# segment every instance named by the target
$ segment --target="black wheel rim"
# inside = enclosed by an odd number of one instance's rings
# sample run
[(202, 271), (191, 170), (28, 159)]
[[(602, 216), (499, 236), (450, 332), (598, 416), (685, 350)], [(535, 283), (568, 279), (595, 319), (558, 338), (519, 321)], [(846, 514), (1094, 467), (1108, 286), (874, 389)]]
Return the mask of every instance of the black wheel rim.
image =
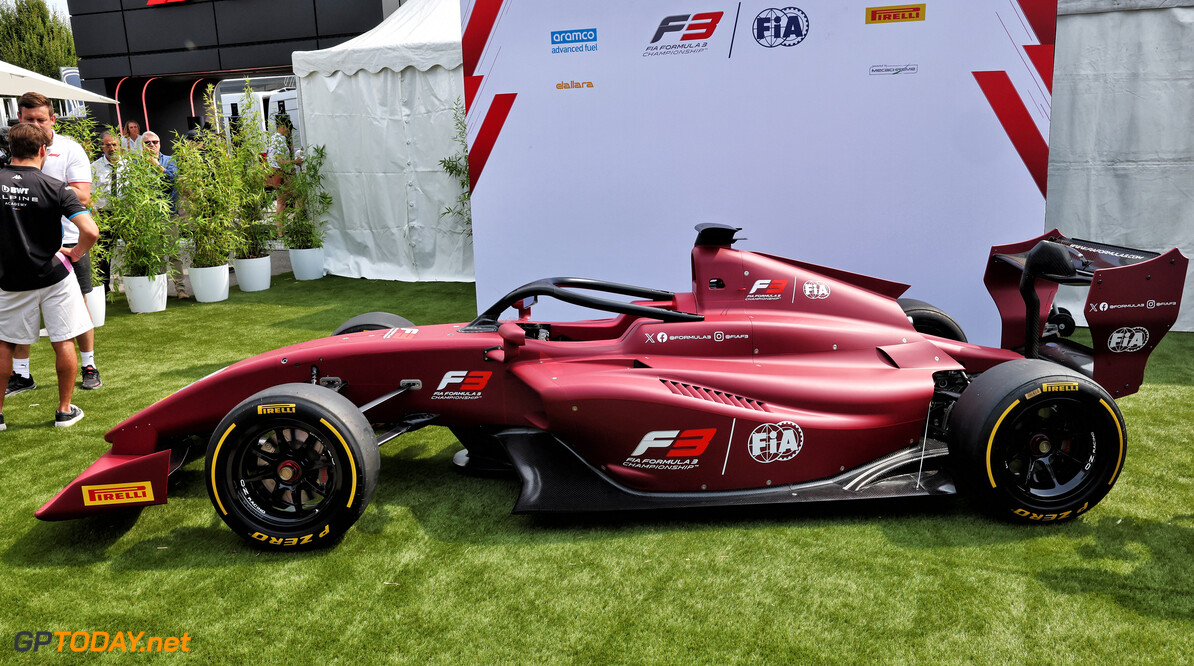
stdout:
[(242, 443), (228, 463), (229, 484), (238, 507), (256, 522), (279, 529), (299, 529), (321, 522), (342, 484), (340, 453), (328, 442), (326, 433), (299, 422), (280, 422), (253, 428), (243, 436)]
[(1114, 449), (1117, 433), (1107, 414), (1100, 414), (1087, 403), (1076, 399), (1051, 399), (1030, 403), (1014, 411), (1000, 427), (996, 435), (991, 455), (991, 470), (997, 483), (1032, 504), (1044, 507), (1063, 505), (1087, 493), (1096, 483), (1107, 483), (1107, 472), (1117, 461)]

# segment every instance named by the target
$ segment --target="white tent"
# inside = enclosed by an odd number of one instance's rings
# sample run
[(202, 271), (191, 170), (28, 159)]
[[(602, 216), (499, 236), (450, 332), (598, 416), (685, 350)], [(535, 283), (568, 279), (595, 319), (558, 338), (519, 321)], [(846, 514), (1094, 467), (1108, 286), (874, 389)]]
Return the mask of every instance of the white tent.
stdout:
[(438, 161), (463, 151), (455, 141), (453, 105), (464, 98), (459, 0), (410, 0), (371, 31), (327, 50), (293, 53), (293, 67), (297, 77), (304, 144), (327, 147), (326, 185), (333, 198), (325, 246), (326, 268), (335, 275), (410, 281), (473, 281), (472, 231), (453, 216), (441, 216), (445, 207), (455, 203), (461, 188), (440, 166)]
[(0, 95), (18, 97), (27, 92), (37, 92), (51, 99), (78, 100), (88, 102), (116, 104), (116, 100), (94, 93), (19, 67), (0, 60)]
[[(1177, 246), (1187, 257), (1194, 258), (1194, 134), (1189, 128), (1194, 99), (1194, 0), (1062, 0), (1059, 4), (1057, 51), (1055, 64), (1046, 229), (1056, 227), (1068, 235), (1159, 252)], [(1194, 268), (1189, 272), (1175, 330), (1194, 331)], [(1085, 294), (1069, 293), (1066, 306), (1080, 318)]]

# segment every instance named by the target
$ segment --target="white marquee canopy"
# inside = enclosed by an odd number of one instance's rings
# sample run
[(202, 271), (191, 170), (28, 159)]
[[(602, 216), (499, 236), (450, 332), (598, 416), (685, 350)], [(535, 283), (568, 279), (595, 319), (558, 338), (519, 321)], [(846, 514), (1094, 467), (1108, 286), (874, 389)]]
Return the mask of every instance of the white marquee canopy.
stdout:
[(326, 146), (325, 184), (335, 200), (329, 214), (325, 266), (333, 275), (413, 281), (473, 281), (472, 228), (453, 216), (440, 214), (460, 196), (460, 187), (442, 168), (438, 161), (464, 151), (455, 141), (453, 105), (463, 101), (463, 87), (459, 3), (455, 0), (410, 0), (372, 31), (327, 50), (293, 53), (293, 66), (298, 82), (304, 144)]

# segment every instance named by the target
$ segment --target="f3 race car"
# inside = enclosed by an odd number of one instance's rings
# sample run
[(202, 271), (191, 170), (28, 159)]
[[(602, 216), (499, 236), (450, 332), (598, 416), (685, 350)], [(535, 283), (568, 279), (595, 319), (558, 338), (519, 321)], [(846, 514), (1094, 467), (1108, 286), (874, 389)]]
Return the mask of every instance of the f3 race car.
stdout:
[[(453, 460), (468, 471), (515, 474), (522, 481), (514, 512), (558, 512), (798, 502), (956, 493), (959, 487), (996, 516), (1030, 522), (1071, 520), (1092, 508), (1111, 490), (1124, 464), (1128, 435), (1115, 399), (1138, 391), (1148, 356), (1177, 319), (1188, 261), (1176, 248), (1161, 254), (1065, 238), (1055, 230), (1029, 241), (992, 248), (984, 279), (1004, 322), (1000, 349), (970, 344), (953, 318), (927, 303), (901, 298), (906, 285), (733, 247), (736, 227), (701, 224), (692, 253), (692, 293), (677, 293), (579, 278), (549, 278), (518, 287), (470, 322), (419, 327), (393, 314), (371, 313), (350, 319), (330, 337), (267, 352), (224, 368), (125, 420), (105, 435), (112, 448), (36, 513), (40, 519), (55, 520), (167, 502), (167, 477), (195, 451), (206, 451), (204, 478), (216, 512), (232, 530), (262, 547), (280, 549), (326, 546), (341, 538), (365, 510), (379, 480), (379, 445), (429, 424), (449, 427), (464, 447)], [(1090, 285), (1086, 314), (1094, 346), (1073, 343), (1074, 318), (1052, 304), (1059, 284)], [(609, 313), (601, 319), (550, 323), (530, 317), (538, 298), (551, 298)]]

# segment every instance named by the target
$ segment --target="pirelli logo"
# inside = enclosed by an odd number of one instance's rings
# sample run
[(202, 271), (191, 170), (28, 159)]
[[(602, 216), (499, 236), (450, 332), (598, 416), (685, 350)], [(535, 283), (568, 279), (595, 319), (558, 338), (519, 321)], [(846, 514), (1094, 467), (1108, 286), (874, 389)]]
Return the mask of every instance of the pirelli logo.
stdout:
[(292, 414), (296, 412), (296, 404), (264, 404), (258, 406), (257, 411), (258, 415)]
[(90, 506), (150, 502), (154, 500), (151, 482), (135, 482), (131, 483), (124, 483), (86, 486), (82, 486), (83, 500), (85, 505)]
[(1076, 382), (1048, 382), (1042, 384), (1041, 389), (1044, 392), (1075, 392), (1079, 391), (1079, 384)]
[(921, 3), (914, 5), (907, 5), (876, 7), (867, 7), (866, 12), (866, 24), (872, 24), (917, 21), (924, 21), (926, 5)]

